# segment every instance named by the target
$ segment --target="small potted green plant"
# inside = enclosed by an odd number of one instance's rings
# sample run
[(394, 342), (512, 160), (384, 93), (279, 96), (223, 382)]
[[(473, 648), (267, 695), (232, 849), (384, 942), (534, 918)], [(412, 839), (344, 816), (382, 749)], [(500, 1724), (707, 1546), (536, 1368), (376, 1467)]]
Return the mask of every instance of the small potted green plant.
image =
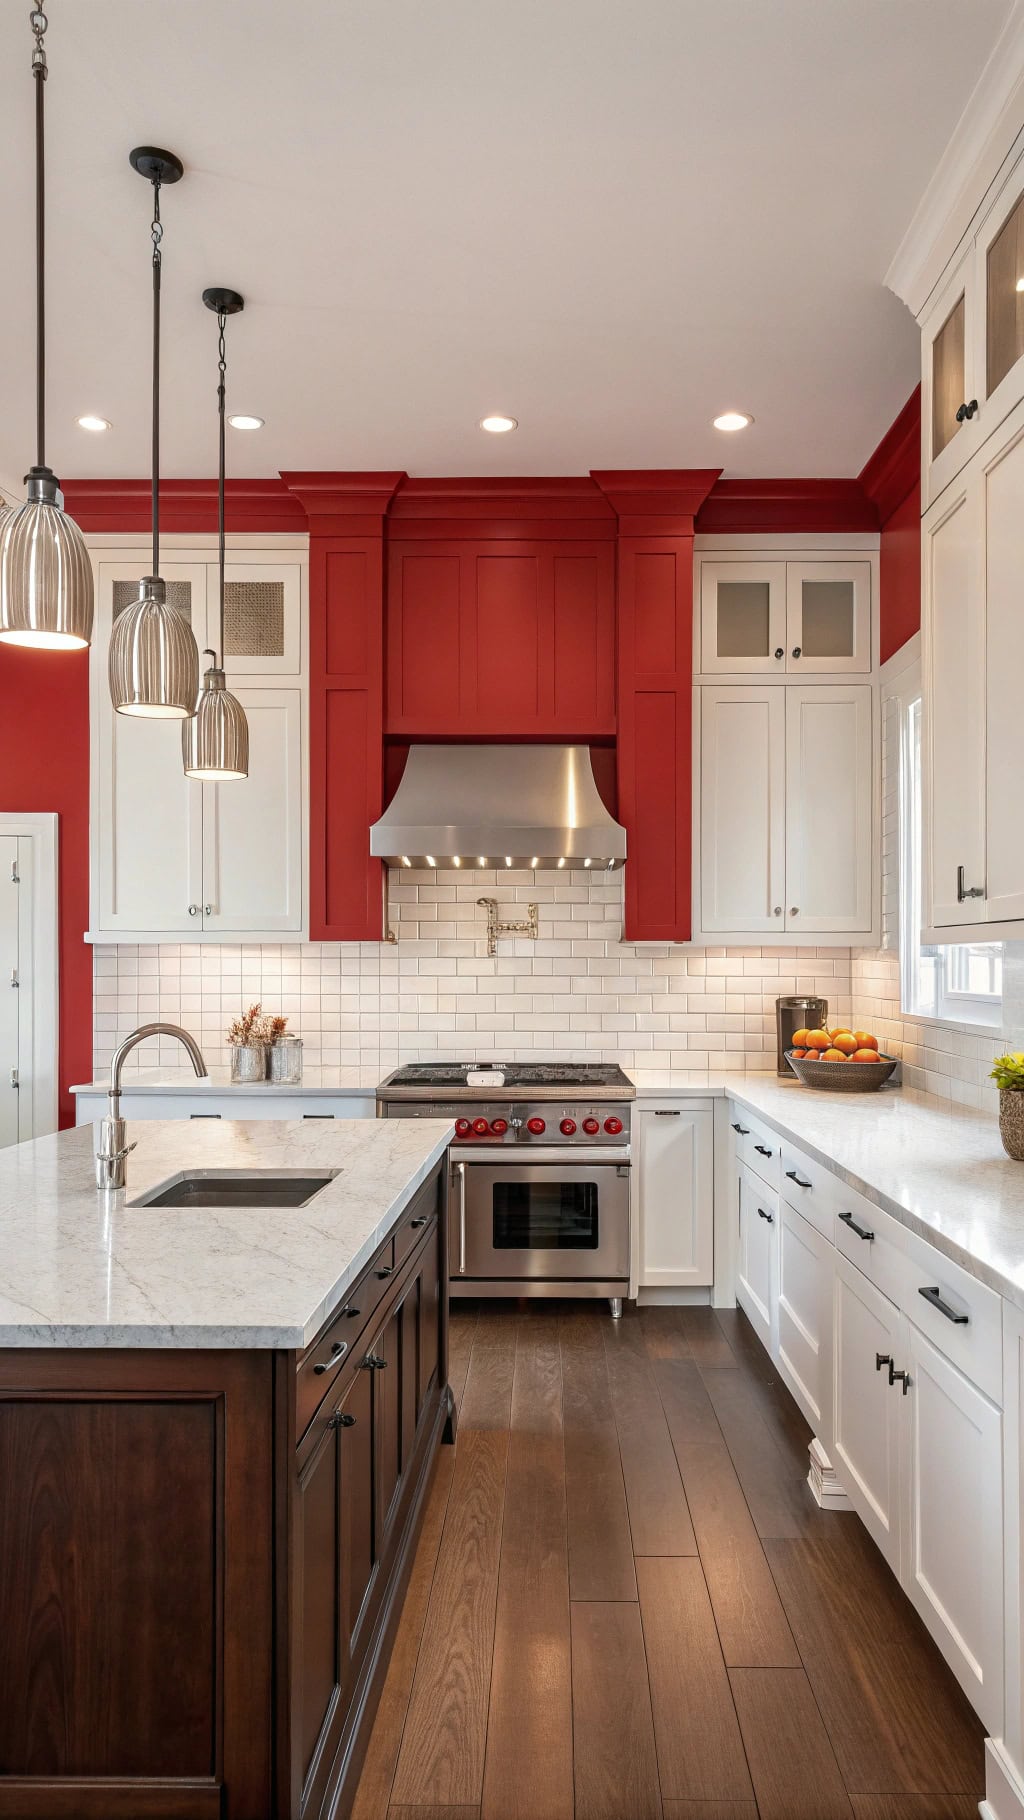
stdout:
[(995, 1059), (990, 1075), (999, 1089), (999, 1124), (1001, 1139), (1005, 1150), (1012, 1159), (1024, 1162), (1024, 1051), (1002, 1054)]

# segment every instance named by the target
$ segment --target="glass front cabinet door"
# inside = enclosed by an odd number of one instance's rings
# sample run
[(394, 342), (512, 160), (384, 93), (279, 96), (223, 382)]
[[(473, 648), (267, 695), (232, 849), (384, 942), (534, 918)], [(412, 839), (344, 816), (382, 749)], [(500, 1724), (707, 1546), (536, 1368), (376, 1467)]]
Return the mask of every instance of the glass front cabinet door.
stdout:
[(922, 465), (928, 502), (934, 498), (960, 470), (977, 445), (980, 433), (980, 410), (975, 341), (976, 291), (973, 279), (972, 256), (968, 253), (950, 274), (923, 321)]
[(871, 562), (831, 558), (819, 562), (744, 560), (702, 560), (700, 568), (701, 630), (701, 671), (707, 675), (757, 676), (869, 671), (871, 667)]
[(1011, 175), (983, 223), (976, 242), (975, 283), (983, 299), (976, 326), (979, 342), (977, 361), (983, 387), (983, 414), (987, 436), (1024, 396), (1024, 160)]

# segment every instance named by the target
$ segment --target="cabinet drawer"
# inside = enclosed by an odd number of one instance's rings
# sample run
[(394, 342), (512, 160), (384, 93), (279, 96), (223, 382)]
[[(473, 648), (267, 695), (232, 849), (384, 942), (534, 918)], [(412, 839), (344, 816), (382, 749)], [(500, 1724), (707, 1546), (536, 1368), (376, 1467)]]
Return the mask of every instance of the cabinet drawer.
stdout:
[(914, 1233), (901, 1228), (903, 1279), (901, 1306), (908, 1319), (981, 1390), (998, 1405), (1002, 1406), (1002, 1304), (999, 1295)]
[(898, 1303), (902, 1294), (905, 1266), (904, 1240), (905, 1228), (856, 1190), (840, 1184), (842, 1192), (836, 1208), (834, 1235), (836, 1248), (892, 1301)]
[(777, 1134), (744, 1109), (734, 1106), (731, 1110), (730, 1124), (735, 1137), (736, 1155), (740, 1160), (774, 1188), (778, 1188), (781, 1141)]
[(437, 1219), (440, 1188), (440, 1178), (435, 1177), (421, 1188), (414, 1197), (395, 1232), (393, 1240), (393, 1266), (398, 1269), (423, 1238), (427, 1227)]
[(787, 1141), (782, 1144), (780, 1190), (785, 1199), (818, 1229), (822, 1235), (831, 1239), (833, 1235), (833, 1217), (846, 1191), (838, 1178), (822, 1165), (812, 1161)]

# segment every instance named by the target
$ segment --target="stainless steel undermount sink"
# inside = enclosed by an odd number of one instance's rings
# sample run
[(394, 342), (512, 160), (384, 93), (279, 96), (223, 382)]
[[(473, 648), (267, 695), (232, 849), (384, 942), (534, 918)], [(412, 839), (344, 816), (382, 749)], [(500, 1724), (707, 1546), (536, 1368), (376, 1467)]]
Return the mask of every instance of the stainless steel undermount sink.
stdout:
[(128, 1204), (133, 1207), (160, 1208), (294, 1208), (304, 1206), (340, 1173), (340, 1169), (256, 1169), (206, 1168), (179, 1171)]

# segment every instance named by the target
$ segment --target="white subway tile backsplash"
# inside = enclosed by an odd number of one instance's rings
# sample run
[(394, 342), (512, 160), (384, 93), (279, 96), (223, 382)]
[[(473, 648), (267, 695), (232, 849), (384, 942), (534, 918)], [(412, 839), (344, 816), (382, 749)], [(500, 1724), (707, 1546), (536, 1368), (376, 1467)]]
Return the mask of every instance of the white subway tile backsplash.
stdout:
[[(401, 1061), (440, 1056), (614, 1058), (627, 1065), (729, 1069), (774, 1067), (774, 999), (782, 991), (822, 993), (838, 1017), (852, 1016), (850, 949), (691, 948), (621, 942), (623, 876), (508, 872), (448, 873), (406, 871), (390, 888), (390, 919), (400, 938), (394, 947), (367, 943), (112, 946), (94, 948), (94, 1069), (102, 1074), (116, 1045), (145, 1017), (184, 1022), (198, 1034), (210, 1065), (227, 1066), (224, 1035), (231, 1019), (254, 999), (289, 1016), (310, 1068), (360, 1066), (383, 1075)], [(539, 903), (539, 939), (501, 939), (498, 956), (487, 957), (483, 914), (475, 901), (483, 889), (500, 900), (514, 920), (529, 901)], [(180, 1067), (179, 1046), (158, 1039), (139, 1047), (129, 1064)]]

